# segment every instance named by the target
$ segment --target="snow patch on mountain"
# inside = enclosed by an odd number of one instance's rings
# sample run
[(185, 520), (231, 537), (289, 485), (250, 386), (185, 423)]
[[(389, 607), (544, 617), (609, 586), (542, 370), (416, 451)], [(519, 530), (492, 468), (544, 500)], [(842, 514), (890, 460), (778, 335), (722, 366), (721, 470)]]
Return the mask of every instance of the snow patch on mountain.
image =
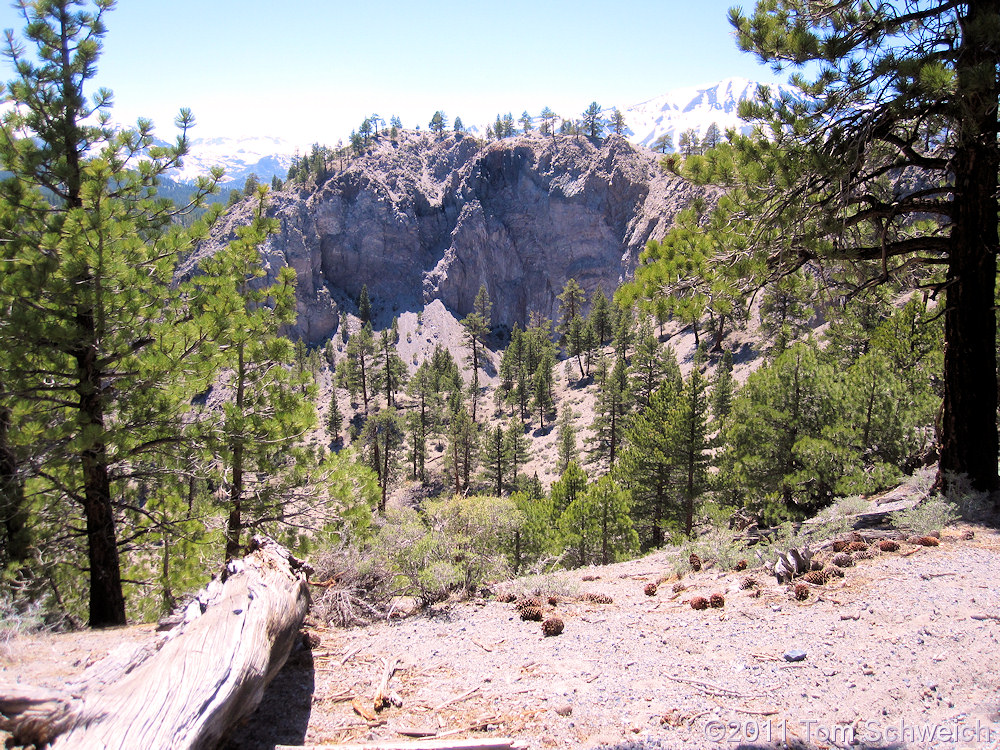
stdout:
[[(745, 134), (750, 132), (751, 125), (739, 119), (738, 110), (740, 101), (756, 99), (759, 83), (747, 79), (733, 77), (712, 85), (679, 88), (652, 99), (629, 107), (622, 111), (629, 131), (625, 134), (631, 142), (650, 148), (663, 134), (669, 134), (676, 150), (681, 133), (692, 128), (701, 138), (713, 122), (723, 134), (731, 128)], [(776, 100), (784, 94), (799, 100), (803, 95), (797, 89), (783, 84), (769, 86), (771, 98)]]
[(193, 182), (199, 175), (207, 175), (214, 166), (224, 167), (223, 185), (241, 186), (251, 173), (255, 173), (261, 182), (269, 183), (274, 175), (284, 180), (293, 157), (298, 150), (295, 145), (279, 137), (235, 137), (191, 138), (189, 154), (183, 158), (183, 169), (175, 170), (169, 175), (179, 182)]

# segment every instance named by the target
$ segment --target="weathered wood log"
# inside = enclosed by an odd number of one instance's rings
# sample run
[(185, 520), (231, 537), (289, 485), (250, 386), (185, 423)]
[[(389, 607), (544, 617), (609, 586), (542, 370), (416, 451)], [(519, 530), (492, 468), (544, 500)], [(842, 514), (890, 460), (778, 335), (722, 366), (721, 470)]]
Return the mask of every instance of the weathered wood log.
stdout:
[[(158, 650), (143, 650), (129, 667), (99, 668), (65, 691), (46, 690), (15, 684), (0, 684), (0, 725), (17, 743), (79, 749), (210, 750), (235, 724), (255, 710), (268, 683), (285, 664), (309, 606), (307, 567), (270, 539), (255, 536), (246, 558), (229, 562), (221, 578), (215, 579), (186, 609), (181, 623), (163, 636)], [(109, 674), (120, 675), (113, 682), (106, 681)]]

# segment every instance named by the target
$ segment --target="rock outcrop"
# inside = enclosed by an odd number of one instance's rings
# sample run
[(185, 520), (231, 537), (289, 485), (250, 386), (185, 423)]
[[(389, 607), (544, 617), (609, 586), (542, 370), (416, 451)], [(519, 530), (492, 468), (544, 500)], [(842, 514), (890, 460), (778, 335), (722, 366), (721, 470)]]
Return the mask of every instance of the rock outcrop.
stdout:
[[(633, 274), (641, 250), (649, 239), (662, 237), (676, 214), (703, 191), (658, 167), (657, 156), (615, 135), (597, 144), (583, 137), (517, 137), (485, 144), (470, 136), (405, 133), (396, 141), (382, 139), (363, 156), (330, 165), (336, 170), (320, 186), (291, 186), (271, 196), (270, 213), (280, 221), (281, 231), (269, 239), (264, 255), (272, 268), (290, 264), (298, 273), (300, 315), (296, 333), (315, 343), (335, 332), (339, 307), (352, 304), (364, 284), (386, 317), (404, 310), (417, 310), (437, 298), (459, 317), (469, 312), (480, 285), (485, 284), (493, 301), (493, 324), (523, 324), (534, 310), (551, 319), (558, 311), (557, 295), (568, 278), (575, 278), (588, 293), (600, 285), (609, 293)], [(229, 212), (201, 252), (208, 252), (233, 236), (235, 227), (249, 219), (249, 205), (237, 205)]]

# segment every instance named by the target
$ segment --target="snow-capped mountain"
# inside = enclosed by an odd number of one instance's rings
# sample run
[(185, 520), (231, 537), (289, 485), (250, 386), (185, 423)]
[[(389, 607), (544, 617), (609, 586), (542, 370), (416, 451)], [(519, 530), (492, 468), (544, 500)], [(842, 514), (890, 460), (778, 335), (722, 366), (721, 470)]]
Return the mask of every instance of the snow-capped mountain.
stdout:
[[(723, 134), (729, 127), (748, 134), (750, 126), (739, 119), (738, 112), (739, 101), (755, 99), (759, 83), (742, 78), (730, 78), (713, 85), (679, 88), (652, 99), (629, 107), (622, 111), (628, 128), (627, 137), (632, 142), (649, 147), (662, 135), (670, 133), (675, 149), (678, 143), (680, 134), (689, 129), (694, 129), (700, 138), (713, 121)], [(789, 86), (778, 84), (769, 86), (771, 96), (776, 99), (784, 93), (797, 98), (802, 96), (801, 92)]]
[(284, 179), (292, 159), (298, 149), (294, 145), (278, 137), (215, 137), (215, 138), (191, 138), (189, 154), (184, 157), (183, 169), (174, 171), (170, 176), (180, 182), (193, 182), (197, 176), (208, 174), (213, 166), (221, 166), (226, 171), (222, 182), (227, 185), (231, 183), (241, 186), (250, 173), (255, 173), (261, 182), (270, 182), (274, 175)]

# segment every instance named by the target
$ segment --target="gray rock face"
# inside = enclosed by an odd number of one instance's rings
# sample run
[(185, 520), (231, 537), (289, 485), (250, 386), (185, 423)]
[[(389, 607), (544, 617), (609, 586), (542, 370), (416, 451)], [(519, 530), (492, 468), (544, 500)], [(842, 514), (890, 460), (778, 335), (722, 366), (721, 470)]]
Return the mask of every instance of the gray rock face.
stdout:
[[(556, 297), (569, 277), (575, 278), (588, 293), (601, 285), (609, 294), (632, 275), (646, 241), (663, 237), (675, 214), (704, 191), (679, 178), (662, 172), (653, 154), (614, 136), (597, 145), (584, 138), (528, 136), (484, 144), (474, 138), (452, 134), (439, 139), (429, 134), (404, 133), (398, 141), (381, 140), (367, 155), (332, 166), (338, 170), (319, 188), (287, 189), (272, 196), (269, 213), (279, 219), (282, 230), (270, 239), (264, 252), (271, 269), (290, 264), (298, 274), (300, 314), (296, 333), (313, 342), (321, 341), (335, 332), (339, 307), (355, 299), (366, 284), (377, 308), (386, 312), (418, 309), (437, 298), (460, 317), (468, 313), (480, 285), (485, 284), (493, 301), (493, 324), (524, 323), (532, 311), (554, 318), (559, 307)], [(235, 227), (249, 219), (249, 205), (238, 205), (225, 217), (201, 252), (208, 252), (234, 236)]]

